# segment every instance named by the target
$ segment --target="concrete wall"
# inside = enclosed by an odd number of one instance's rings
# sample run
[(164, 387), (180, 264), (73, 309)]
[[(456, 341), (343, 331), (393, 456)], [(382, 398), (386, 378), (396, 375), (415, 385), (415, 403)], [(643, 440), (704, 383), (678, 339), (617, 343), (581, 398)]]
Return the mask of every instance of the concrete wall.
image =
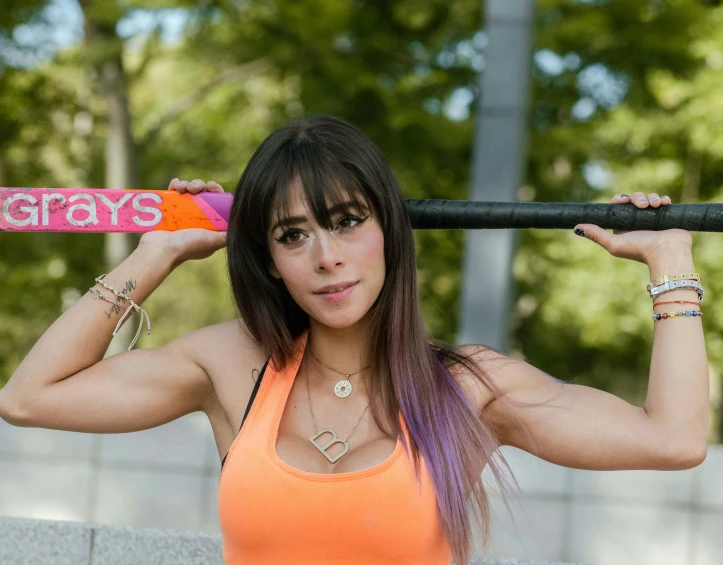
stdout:
[[(516, 530), (494, 492), (488, 475), (494, 513), (492, 543), (483, 555), (496, 558), (533, 559), (609, 565), (710, 565), (722, 562), (723, 548), (723, 446), (711, 445), (706, 461), (695, 469), (675, 472), (645, 471), (590, 472), (555, 466), (514, 448), (502, 448), (525, 494), (513, 504)], [(155, 429), (129, 434), (99, 435), (13, 427), (0, 420), (0, 516), (5, 516), (145, 527), (218, 534), (217, 491), (220, 463), (206, 415), (196, 413)]]
[[(0, 517), (0, 562), (4, 565), (223, 565), (219, 535), (131, 527), (84, 524), (65, 522)], [(573, 565), (569, 564), (532, 561), (479, 559), (474, 559), (470, 565)]]

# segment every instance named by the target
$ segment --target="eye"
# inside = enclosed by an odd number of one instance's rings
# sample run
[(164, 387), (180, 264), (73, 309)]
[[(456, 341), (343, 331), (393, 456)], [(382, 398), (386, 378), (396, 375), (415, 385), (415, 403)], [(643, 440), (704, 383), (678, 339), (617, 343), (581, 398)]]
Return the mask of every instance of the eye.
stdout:
[[(291, 228), (282, 234), (279, 238), (275, 238), (274, 241), (283, 245), (287, 248), (293, 249), (303, 245), (306, 241), (303, 237), (305, 232), (296, 228)], [(368, 219), (368, 215), (363, 218), (350, 214), (342, 217), (336, 222), (335, 231), (343, 233), (347, 233), (351, 232), (362, 224)]]
[(299, 245), (303, 240), (297, 239), (291, 239), (297, 236), (301, 235), (305, 232), (297, 229), (290, 229), (284, 233), (281, 237), (275, 238), (275, 242), (283, 244), (288, 247), (294, 247)]
[(369, 216), (365, 216), (364, 218), (360, 218), (354, 215), (344, 215), (337, 223), (337, 227), (348, 222), (354, 222), (352, 225), (344, 227), (340, 227), (341, 232), (348, 232), (361, 225), (365, 221), (367, 220)]

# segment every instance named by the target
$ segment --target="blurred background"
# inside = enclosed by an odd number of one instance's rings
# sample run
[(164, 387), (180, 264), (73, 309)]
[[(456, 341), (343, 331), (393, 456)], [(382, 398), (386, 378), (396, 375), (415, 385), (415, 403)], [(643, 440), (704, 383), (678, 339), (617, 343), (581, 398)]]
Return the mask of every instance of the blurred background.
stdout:
[[(495, 59), (499, 69), (511, 68), (524, 92), (508, 90), (522, 105), (521, 124), (506, 166), (514, 169), (507, 199), (492, 191), (486, 200), (609, 202), (613, 194), (640, 191), (669, 195), (675, 203), (723, 201), (723, 8), (717, 0), (551, 0), (498, 2), (499, 19), (479, 0), (4, 0), (0, 5), (0, 186), (164, 189), (172, 178), (215, 180), (231, 192), (253, 151), (271, 131), (292, 120), (317, 113), (333, 114), (359, 126), (386, 154), (407, 198), (468, 199), (495, 170), (484, 169), (485, 118), (485, 72), (492, 72), (494, 36), (522, 39), (523, 63)], [(503, 321), (489, 341), (558, 378), (608, 391), (640, 406), (645, 400), (653, 334), (646, 265), (611, 257), (601, 248), (564, 230), (527, 230), (512, 234), (508, 282), (502, 295)], [(0, 514), (102, 521), (217, 531), (214, 497), (218, 455), (209, 446), (210, 427), (194, 416), (167, 429), (140, 433), (140, 440), (9, 428), (0, 428), (0, 470), (18, 480), (0, 485)], [(554, 499), (561, 510), (500, 547), (500, 557), (584, 558), (599, 550), (599, 563), (714, 563), (716, 553), (689, 537), (658, 552), (653, 543), (673, 542), (667, 526), (689, 513), (677, 526), (716, 545), (723, 523), (723, 496), (712, 469), (723, 469), (723, 457), (713, 448), (702, 468), (672, 474), (606, 473), (606, 486), (584, 486), (590, 474), (527, 461), (525, 469), (546, 466), (554, 481), (529, 470), (532, 513)], [(7, 233), (0, 235), (0, 387), (52, 321), (86, 292), (95, 277), (114, 266), (136, 247), (138, 235)], [(152, 348), (197, 328), (237, 317), (228, 287), (223, 252), (209, 259), (182, 264), (145, 303), (154, 327), (135, 347)], [(465, 242), (464, 231), (416, 231), (418, 270), (426, 324), (431, 337), (454, 343), (472, 341), (470, 328), (463, 331)], [(718, 234), (694, 234), (693, 256), (707, 291), (704, 322), (711, 381), (711, 445), (722, 439), (723, 301), (717, 265), (723, 254)], [(135, 502), (122, 505), (139, 460), (161, 474), (185, 460), (189, 476), (201, 477), (195, 517), (184, 523), (180, 506), (155, 520)], [(591, 518), (590, 531), (609, 536), (613, 527), (624, 537), (645, 521), (640, 557), (630, 558), (632, 549), (610, 560), (611, 546), (569, 532), (585, 515), (576, 513), (574, 496), (604, 496), (638, 498), (617, 514)], [(37, 465), (60, 458), (71, 466), (82, 459), (88, 468), (65, 486), (83, 484), (82, 492), (52, 506), (50, 492), (19, 494), (15, 486), (32, 475), (41, 483), (48, 477)], [(652, 522), (635, 513), (643, 510), (660, 519)], [(177, 494), (194, 488), (180, 481)], [(516, 36), (503, 30), (516, 21)], [(492, 241), (491, 231), (474, 235)], [(148, 507), (163, 507), (162, 496)], [(10, 467), (22, 458), (28, 467)], [(123, 326), (134, 333), (137, 321)]]

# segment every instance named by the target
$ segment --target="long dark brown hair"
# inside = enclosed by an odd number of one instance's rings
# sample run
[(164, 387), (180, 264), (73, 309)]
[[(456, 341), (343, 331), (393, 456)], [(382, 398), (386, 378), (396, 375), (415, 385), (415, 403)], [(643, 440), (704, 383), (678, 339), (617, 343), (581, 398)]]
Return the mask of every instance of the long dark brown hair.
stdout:
[(269, 275), (270, 255), (266, 239), (272, 214), (287, 217), (292, 182), (299, 181), (316, 223), (329, 230), (334, 228), (327, 207), (349, 200), (362, 201), (377, 216), (383, 230), (386, 276), (382, 289), (370, 312), (370, 404), (376, 424), (393, 438), (402, 432), (397, 416), (401, 412), (410, 435), (411, 447), (400, 434), (406, 452), (411, 453), (418, 481), (422, 454), (434, 486), (440, 520), (457, 565), (467, 565), (472, 551), (472, 529), (470, 510), (481, 529), (485, 546), (489, 537), (490, 517), (489, 502), (480, 477), (487, 464), (499, 485), (508, 510), (506, 495), (511, 486), (518, 486), (504, 457), (496, 452), (500, 446), (490, 426), (476, 411), (449, 370), (453, 365), (462, 364), (501, 399), (501, 392), (471, 355), (471, 350), (429, 338), (424, 327), (417, 281), (415, 245), (406, 201), (388, 163), (378, 148), (361, 130), (338, 118), (320, 115), (285, 125), (269, 135), (252, 156), (236, 187), (227, 234), (227, 250), (230, 280), (239, 315), (279, 371), (295, 355), (294, 342), (310, 326), (308, 315), (293, 299), (282, 281)]

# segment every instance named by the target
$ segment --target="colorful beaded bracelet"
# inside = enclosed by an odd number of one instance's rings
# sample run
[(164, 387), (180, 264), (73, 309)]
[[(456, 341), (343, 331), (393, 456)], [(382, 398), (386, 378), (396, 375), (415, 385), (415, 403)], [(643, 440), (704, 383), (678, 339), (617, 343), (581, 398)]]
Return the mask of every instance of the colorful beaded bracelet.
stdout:
[(674, 312), (658, 314), (654, 314), (651, 319), (658, 320), (668, 318), (672, 318), (682, 316), (687, 316), (702, 317), (703, 313), (700, 311), (692, 310), (694, 311), (685, 311), (679, 310), (678, 312)]

